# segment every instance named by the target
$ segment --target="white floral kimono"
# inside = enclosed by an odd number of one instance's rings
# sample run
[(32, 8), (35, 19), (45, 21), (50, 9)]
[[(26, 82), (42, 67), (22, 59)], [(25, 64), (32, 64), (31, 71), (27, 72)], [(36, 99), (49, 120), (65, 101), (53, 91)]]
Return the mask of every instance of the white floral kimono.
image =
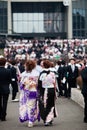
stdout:
[(37, 94), (38, 94), (37, 91), (37, 82), (39, 74), (36, 70), (33, 70), (31, 73), (27, 72), (26, 71), (22, 73), (21, 78), (20, 93), (19, 109), (19, 118), (21, 122), (27, 121), (28, 119), (28, 121), (33, 123), (34, 122), (38, 119), (39, 122), (40, 119), (38, 107)]

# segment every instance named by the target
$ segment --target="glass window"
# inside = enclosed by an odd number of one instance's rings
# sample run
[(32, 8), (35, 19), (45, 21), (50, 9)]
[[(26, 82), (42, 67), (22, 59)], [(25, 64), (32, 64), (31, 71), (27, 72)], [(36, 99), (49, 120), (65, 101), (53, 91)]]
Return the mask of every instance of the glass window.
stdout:
[(35, 32), (39, 32), (38, 31), (39, 26), (38, 21), (33, 21), (33, 30), (34, 34)]
[(3, 14), (6, 15), (7, 15), (7, 9), (5, 7), (3, 10)]
[[(86, 4), (86, 0), (81, 0), (73, 2), (73, 13), (76, 8), (77, 12), (75, 18), (73, 18), (73, 26), (76, 22), (76, 26), (74, 26), (73, 30), (74, 29), (77, 29), (73, 31), (76, 31), (76, 33), (73, 33), (75, 37), (76, 34), (76, 37), (84, 37), (85, 36), (86, 26), (86, 22), (87, 20), (85, 18), (87, 14), (86, 13), (86, 8), (87, 10)], [(77, 25), (77, 28), (74, 28), (76, 27)], [(74, 8), (75, 8), (75, 9), (74, 10)], [(76, 21), (75, 20), (76, 18)], [(80, 30), (77, 30), (78, 29)], [(82, 29), (83, 29), (83, 30), (82, 31)]]
[[(34, 2), (30, 2), (24, 3), (22, 2), (18, 4), (17, 2), (13, 3), (12, 4), (13, 10), (12, 10), (13, 12), (13, 27), (15, 31), (18, 31), (18, 33), (33, 33), (31, 32), (35, 33), (39, 33), (44, 32), (44, 33), (49, 32), (60, 32), (58, 31), (62, 32), (64, 30), (63, 25), (64, 25), (63, 22), (65, 14), (63, 12), (62, 14), (63, 10), (60, 13), (60, 11), (63, 6), (61, 4), (53, 2), (52, 3), (50, 2), (46, 3), (48, 2), (42, 2), (44, 3), (40, 2), (41, 3)], [(17, 27), (18, 28), (14, 27), (14, 24), (15, 26), (18, 22)], [(20, 10), (19, 8), (20, 5)], [(26, 10), (25, 8), (26, 5)]]
[(33, 22), (29, 21), (28, 24), (28, 31), (29, 33), (33, 32)]
[(32, 21), (33, 19), (33, 13), (29, 13), (28, 16), (28, 20)]
[(28, 31), (28, 27), (27, 29), (28, 25), (28, 23), (29, 22), (23, 21), (23, 26), (22, 24), (23, 28), (23, 33), (27, 33)]
[(73, 13), (76, 14), (77, 10), (75, 9), (73, 9)]
[(60, 19), (59, 16), (60, 18), (59, 13), (54, 13), (54, 19), (55, 21)]
[(27, 16), (28, 13), (23, 13), (23, 20), (26, 21), (28, 20), (28, 16), (27, 18), (28, 14)]
[(56, 28), (59, 32), (60, 30), (60, 21), (56, 21)]
[(18, 14), (17, 13), (13, 13), (13, 21), (14, 21), (18, 20), (18, 16), (17, 18)]
[(73, 29), (76, 29), (76, 22), (73, 22)]
[(53, 20), (54, 18), (54, 13), (48, 13), (48, 18), (49, 20)]
[(49, 20), (48, 23), (48, 32), (52, 32), (52, 21)]
[(62, 20), (62, 14), (60, 13), (58, 14), (57, 15), (57, 19), (55, 20)]
[(38, 13), (33, 13), (33, 20), (38, 20)]
[(85, 18), (85, 14), (86, 12), (83, 8), (82, 14)]
[(80, 31), (81, 30), (77, 30), (77, 35), (80, 36), (81, 36)]
[(44, 13), (44, 20), (48, 20), (48, 13)]
[(5, 33), (7, 32), (7, 2), (5, 1), (0, 1), (0, 32)]
[(73, 31), (73, 36), (76, 36), (76, 31)]
[(3, 26), (4, 24), (3, 29), (5, 29), (6, 31), (7, 27), (7, 16), (4, 16), (3, 19)]
[(3, 9), (1, 7), (0, 12), (1, 16), (3, 13)]
[(64, 21), (60, 21), (59, 32), (63, 32), (62, 31), (64, 32)]
[(44, 23), (44, 28), (45, 32), (48, 32), (48, 21), (45, 20)]
[(19, 22), (15, 21), (13, 23), (13, 32), (16, 33), (19, 31), (17, 29), (18, 27), (17, 23)]
[(18, 21), (18, 25), (17, 23), (18, 29), (18, 33), (24, 32), (23, 31), (23, 22), (22, 21)]
[[(80, 31), (82, 32), (82, 36), (85, 36), (85, 30)], [(86, 34), (86, 36), (87, 36), (87, 35)]]
[(22, 13), (18, 13), (17, 18), (18, 16), (17, 20), (21, 20), (19, 21), (23, 20), (23, 16)]
[(44, 21), (39, 21), (38, 32), (45, 32), (44, 29)]
[(38, 13), (38, 19), (39, 21), (43, 21), (44, 19), (44, 14), (42, 13)]

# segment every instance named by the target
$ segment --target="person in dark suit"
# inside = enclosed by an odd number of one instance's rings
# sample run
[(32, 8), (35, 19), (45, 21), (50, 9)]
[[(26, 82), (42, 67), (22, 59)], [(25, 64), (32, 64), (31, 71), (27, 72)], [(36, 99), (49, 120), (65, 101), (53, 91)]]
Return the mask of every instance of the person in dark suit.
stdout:
[[(16, 98), (18, 90), (18, 76), (17, 78), (19, 71), (16, 69), (18, 69), (16, 65), (16, 60), (11, 60), (9, 61), (10, 63), (7, 68), (11, 71), (11, 79), (12, 93), (12, 101), (15, 102), (13, 101), (18, 101), (18, 99)], [(19, 73), (19, 75), (20, 75), (20, 74)]]
[(3, 57), (1, 57), (0, 60), (0, 119), (1, 121), (5, 121), (6, 119), (7, 104), (10, 91), (9, 86), (9, 85), (11, 82), (11, 74), (9, 70), (4, 67), (6, 62), (6, 59)]
[[(59, 75), (58, 80), (58, 84), (59, 82), (58, 86), (59, 84), (59, 96), (63, 96), (67, 97), (67, 92), (66, 79), (66, 72), (67, 74), (66, 64), (64, 60), (63, 61), (62, 59), (61, 64), (59, 67), (58, 72), (58, 77)], [(65, 78), (65, 82), (64, 80)], [(63, 91), (64, 91), (64, 92), (63, 93)]]
[(79, 74), (79, 72), (78, 68), (75, 64), (75, 58), (71, 58), (70, 61), (70, 65), (67, 66), (67, 80), (68, 84), (67, 95), (69, 99), (71, 96), (71, 88), (76, 88), (77, 87), (77, 83), (76, 80)]
[(82, 92), (84, 99), (84, 122), (87, 123), (87, 67), (86, 67), (81, 71), (82, 83)]

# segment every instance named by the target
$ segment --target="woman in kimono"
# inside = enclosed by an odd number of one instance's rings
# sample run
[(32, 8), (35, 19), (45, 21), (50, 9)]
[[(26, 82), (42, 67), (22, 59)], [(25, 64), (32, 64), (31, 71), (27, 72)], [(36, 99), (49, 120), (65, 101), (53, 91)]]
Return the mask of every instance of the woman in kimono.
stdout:
[(26, 60), (25, 66), (25, 70), (21, 75), (21, 81), (20, 90), (20, 94), (19, 109), (19, 118), (21, 122), (28, 121), (28, 127), (33, 127), (34, 122), (38, 119), (39, 120), (38, 104), (37, 101), (37, 82), (39, 74), (38, 71), (37, 71), (34, 69), (36, 65), (36, 63), (32, 60), (28, 60), (27, 62)]
[(52, 125), (54, 117), (58, 116), (57, 115), (55, 107), (56, 93), (56, 85), (57, 87), (56, 81), (56, 77), (54, 72), (50, 71), (50, 67), (51, 65), (49, 60), (44, 60), (43, 62), (43, 66), (44, 66), (43, 70), (40, 74), (38, 82), (39, 99), (39, 105), (40, 115), (43, 121), (45, 126), (47, 126)]

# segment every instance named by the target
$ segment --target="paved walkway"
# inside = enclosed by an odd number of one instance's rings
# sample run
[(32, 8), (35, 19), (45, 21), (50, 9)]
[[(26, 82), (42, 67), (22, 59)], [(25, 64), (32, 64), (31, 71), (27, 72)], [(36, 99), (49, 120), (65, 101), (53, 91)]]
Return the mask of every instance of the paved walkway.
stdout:
[(87, 123), (83, 123), (83, 108), (81, 107), (76, 103), (69, 99), (63, 98), (58, 98), (56, 103), (58, 111), (58, 118), (55, 119), (54, 122), (53, 126), (51, 126), (45, 127), (43, 124), (42, 120), (38, 123), (37, 121), (35, 125), (33, 128), (28, 128), (27, 126), (27, 122), (23, 123), (20, 123), (18, 119), (18, 104), (19, 106), (18, 102), (13, 103), (9, 97), (9, 99), (7, 114), (7, 121), (3, 122), (0, 122), (0, 130), (26, 130), (30, 129), (35, 130), (46, 130), (44, 129), (53, 130), (87, 130)]

